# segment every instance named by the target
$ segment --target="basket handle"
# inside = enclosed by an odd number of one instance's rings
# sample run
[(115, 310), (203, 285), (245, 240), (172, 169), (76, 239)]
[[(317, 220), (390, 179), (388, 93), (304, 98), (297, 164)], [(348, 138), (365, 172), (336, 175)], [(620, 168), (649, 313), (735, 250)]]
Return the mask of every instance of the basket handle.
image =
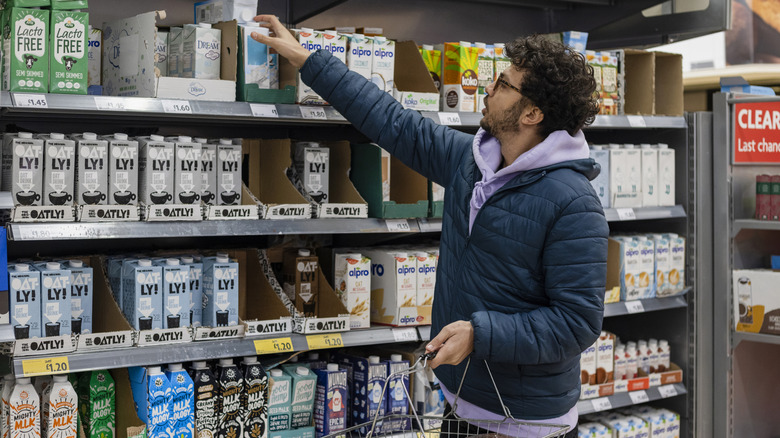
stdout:
[[(517, 421), (512, 415), (509, 409), (504, 403), (491, 370), (486, 359), (484, 363), (499, 401), (504, 412), (505, 417)], [(457, 405), (463, 385), (465, 381), (466, 375), (470, 366), (471, 357), (469, 356), (460, 382), (453, 402), (452, 411), (453, 414), (457, 415)]]

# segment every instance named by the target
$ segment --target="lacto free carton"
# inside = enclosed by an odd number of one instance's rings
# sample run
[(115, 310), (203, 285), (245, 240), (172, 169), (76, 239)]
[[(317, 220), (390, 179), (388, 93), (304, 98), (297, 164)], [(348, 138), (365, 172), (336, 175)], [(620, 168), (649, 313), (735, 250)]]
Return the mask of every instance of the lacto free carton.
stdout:
[(201, 175), (201, 201), (208, 205), (215, 205), (216, 200), (216, 196), (219, 192), (217, 184), (217, 164), (216, 162), (217, 144), (202, 144), (201, 155), (201, 163), (200, 167)]
[(201, 23), (196, 25), (185, 25), (183, 29), (183, 52), (181, 56), (183, 60), (183, 65), (181, 77), (187, 77), (199, 79), (220, 79), (221, 35), (221, 30), (212, 28), (210, 23)]
[(21, 339), (34, 338), (42, 336), (41, 319), (42, 313), (41, 306), (42, 300), (40, 286), (40, 272), (25, 264), (9, 265), (9, 290), (11, 323), (14, 329), (15, 339)]
[(47, 336), (58, 336), (71, 334), (71, 307), (70, 274), (60, 263), (52, 262), (46, 262), (35, 266), (41, 273), (42, 314), (43, 334)]
[(44, 153), (45, 157), (43, 187), (43, 205), (73, 205), (74, 195), (74, 183), (76, 167), (76, 156), (75, 141), (65, 138), (64, 134), (54, 133), (47, 135), (41, 135), (40, 138), (44, 140)]
[(226, 255), (219, 255), (215, 257), (204, 257), (203, 262), (203, 325), (207, 327), (232, 326), (238, 324), (238, 271), (239, 267), (238, 263), (233, 261)]
[(139, 201), (139, 158), (138, 141), (128, 139), (127, 134), (118, 133), (105, 138), (108, 143), (109, 166), (108, 170), (109, 184), (109, 205), (137, 205)]
[(325, 369), (318, 369), (313, 371), (317, 374), (317, 388), (314, 411), (315, 425), (318, 437), (334, 433), (345, 429), (347, 424), (347, 411), (346, 406), (348, 402), (347, 373), (345, 370), (340, 370), (338, 364), (329, 363)]
[(198, 203), (200, 199), (202, 179), (200, 169), (202, 145), (193, 141), (191, 137), (185, 136), (179, 136), (166, 139), (172, 143), (173, 141), (175, 150), (174, 181), (174, 197), (175, 203), (188, 204)]
[(330, 149), (326, 147), (321, 147), (316, 143), (300, 142), (295, 145), (294, 161), (299, 175), (308, 194), (318, 203), (327, 201), (329, 192)]
[(389, 93), (393, 93), (394, 83), (395, 55), (395, 41), (389, 40), (384, 37), (377, 36), (373, 38), (373, 45), (372, 70), (371, 81), (381, 89)]
[(350, 328), (370, 328), (371, 272), (371, 260), (358, 253), (335, 254), (334, 261), (335, 270), (334, 275), (335, 290), (344, 305), (350, 313)]
[(469, 43), (465, 42), (445, 43), (440, 49), (443, 55), (443, 73), (442, 98), (444, 102), (442, 107), (443, 111), (456, 112), (474, 112), (476, 108), (476, 96), (478, 89), (478, 50)]
[(216, 203), (218, 205), (241, 205), (242, 183), (242, 173), (241, 169), (242, 159), (242, 148), (240, 145), (226, 144), (226, 141), (221, 140), (216, 149), (217, 161), (217, 169), (216, 173), (217, 185), (215, 188), (218, 192)]
[(49, 24), (50, 14), (49, 10), (12, 8), (7, 15), (8, 24), (3, 26), (11, 32), (6, 36), (4, 31), (4, 48), (3, 53), (5, 70), (4, 75), (4, 90), (20, 92), (32, 92), (45, 93), (49, 91)]
[(87, 94), (88, 82), (88, 42), (89, 14), (85, 12), (67, 11), (51, 11), (50, 80), (50, 92), (64, 94)]
[(268, 431), (278, 431), (290, 429), (291, 423), (291, 401), (290, 397), (292, 382), (291, 376), (285, 373), (280, 369), (274, 369), (270, 371), (270, 378), (273, 382), (270, 393), (268, 411)]
[(88, 205), (104, 205), (110, 203), (111, 193), (108, 184), (109, 157), (108, 144), (107, 140), (99, 139), (95, 133), (82, 133), (74, 136), (77, 160), (74, 196), (76, 203)]
[(371, 80), (372, 58), (373, 40), (361, 34), (352, 34), (349, 38), (349, 44), (346, 58), (346, 62), (349, 69), (358, 73), (367, 79)]
[(174, 204), (173, 198), (174, 184), (174, 143), (165, 141), (163, 136), (153, 135), (151, 137), (139, 137), (139, 189), (141, 202), (147, 205), (160, 204)]
[(312, 423), (314, 402), (316, 393), (317, 377), (315, 373), (308, 368), (302, 366), (286, 369), (292, 379), (291, 418), (291, 426), (293, 429), (310, 426)]
[(34, 138), (31, 133), (21, 132), (17, 134), (5, 134), (3, 148), (3, 187), (12, 193), (14, 204), (27, 206), (42, 205), (43, 176), (44, 168), (44, 155), (43, 140)]
[(189, 289), (189, 278), (190, 270), (189, 266), (181, 265), (179, 259), (171, 258), (172, 259), (156, 260), (154, 263), (162, 268), (163, 308), (163, 328), (173, 328), (186, 327), (191, 325), (190, 314), (191, 295)]
[[(296, 34), (298, 40), (302, 47), (311, 52), (315, 52), (323, 48), (323, 43), (322, 34), (309, 28), (301, 28)], [(324, 100), (307, 85), (302, 80), (299, 72), (297, 82), (297, 102), (303, 104), (316, 104), (321, 105), (326, 104)]]
[(163, 312), (162, 271), (161, 266), (154, 266), (151, 260), (142, 259), (123, 262), (122, 273), (122, 290), (123, 310), (130, 324), (137, 330), (163, 329)]

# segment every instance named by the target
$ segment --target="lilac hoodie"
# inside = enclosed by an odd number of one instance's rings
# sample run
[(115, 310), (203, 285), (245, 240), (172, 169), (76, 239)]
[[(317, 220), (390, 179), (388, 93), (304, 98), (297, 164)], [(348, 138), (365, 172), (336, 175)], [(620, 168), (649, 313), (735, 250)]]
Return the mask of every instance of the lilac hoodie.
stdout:
[(502, 159), (500, 143), (496, 138), (480, 128), (475, 136), (473, 143), (473, 153), (475, 161), (482, 174), (482, 180), (477, 182), (473, 190), (470, 205), (469, 232), (470, 234), (477, 214), (486, 201), (496, 192), (519, 173), (525, 171), (557, 164), (562, 162), (589, 158), (589, 149), (582, 131), (578, 131), (573, 137), (564, 130), (554, 131), (542, 142), (519, 156), (511, 165), (499, 170)]

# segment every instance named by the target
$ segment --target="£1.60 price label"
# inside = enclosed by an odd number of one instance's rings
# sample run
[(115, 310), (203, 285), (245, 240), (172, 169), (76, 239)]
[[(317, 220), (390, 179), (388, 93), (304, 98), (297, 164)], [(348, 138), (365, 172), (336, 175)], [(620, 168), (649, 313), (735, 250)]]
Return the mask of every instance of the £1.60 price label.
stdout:
[(292, 341), (290, 337), (283, 337), (285, 338), (280, 338), (257, 340), (254, 341), (255, 348), (258, 355), (267, 354), (291, 352), (293, 351)]
[(306, 337), (308, 346), (310, 350), (318, 349), (339, 348), (344, 346), (342, 337), (340, 333), (332, 333), (330, 334), (314, 335), (310, 335)]
[(300, 111), (303, 119), (312, 120), (327, 120), (327, 115), (324, 108), (320, 107), (306, 106), (300, 106)]
[(22, 361), (23, 375), (26, 377), (54, 374), (67, 373), (69, 370), (68, 356), (57, 357), (38, 359), (30, 359)]
[(162, 100), (163, 109), (165, 113), (174, 114), (192, 114), (192, 107), (189, 101), (183, 100)]
[(19, 107), (32, 108), (48, 108), (48, 104), (47, 100), (46, 95), (42, 94), (27, 94), (15, 93), (14, 98), (15, 106)]

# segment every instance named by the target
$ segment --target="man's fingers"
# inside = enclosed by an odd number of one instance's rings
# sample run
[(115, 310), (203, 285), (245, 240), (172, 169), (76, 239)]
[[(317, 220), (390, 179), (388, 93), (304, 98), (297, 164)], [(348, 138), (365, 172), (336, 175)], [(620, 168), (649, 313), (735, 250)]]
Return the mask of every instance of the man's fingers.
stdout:
[(267, 36), (257, 32), (251, 32), (251, 37), (258, 42), (261, 43), (268, 45), (271, 39)]

